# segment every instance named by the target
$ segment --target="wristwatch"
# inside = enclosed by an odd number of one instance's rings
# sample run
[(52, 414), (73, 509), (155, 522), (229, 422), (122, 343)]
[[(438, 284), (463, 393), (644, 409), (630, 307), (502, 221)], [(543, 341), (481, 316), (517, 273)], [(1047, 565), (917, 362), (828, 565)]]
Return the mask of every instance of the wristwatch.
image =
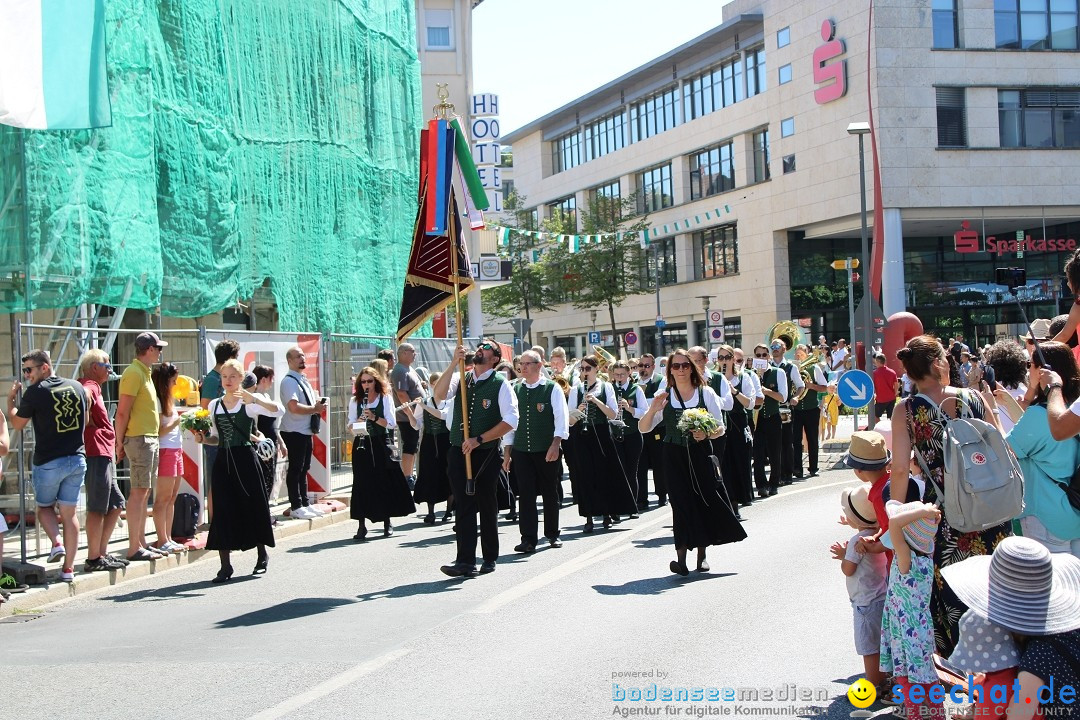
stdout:
[(1052, 390), (1056, 389), (1061, 390), (1063, 386), (1061, 383), (1052, 383), (1047, 386), (1046, 392), (1049, 394)]
[(475, 439), (478, 444), (478, 445), (482, 445), (484, 441), (483, 442), (483, 438), (482, 434), (477, 436), (476, 435)]

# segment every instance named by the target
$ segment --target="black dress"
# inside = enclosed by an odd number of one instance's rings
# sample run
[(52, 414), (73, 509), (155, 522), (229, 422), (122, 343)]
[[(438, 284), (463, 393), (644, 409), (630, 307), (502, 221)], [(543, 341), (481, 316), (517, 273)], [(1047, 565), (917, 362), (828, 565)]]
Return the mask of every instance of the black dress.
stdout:
[[(408, 516), (416, 511), (408, 485), (397, 460), (393, 458), (388, 443), (390, 439), (386, 429), (369, 420), (367, 437), (354, 437), (352, 456), (352, 472), (353, 476), (350, 518), (359, 521), (369, 520), (375, 522), (386, 521), (393, 517)], [(368, 408), (379, 418), (386, 418), (387, 401), (385, 396)], [(351, 424), (363, 411), (358, 412), (354, 398), (350, 403), (349, 419)]]
[(710, 444), (706, 441), (698, 442), (684, 436), (675, 428), (685, 407), (707, 408), (703, 393), (699, 390), (694, 397), (687, 398), (685, 405), (680, 401), (676, 390), (671, 387), (663, 415), (665, 438), (663, 445), (663, 459), (672, 509), (674, 543), (677, 548), (700, 548), (740, 541), (746, 538), (746, 534), (731, 508), (723, 484), (709, 456)]
[(276, 476), (276, 471), (278, 459), (278, 454), (276, 449), (278, 441), (278, 435), (276, 427), (276, 418), (270, 416), (260, 415), (256, 420), (257, 429), (267, 438), (273, 441), (275, 445), (275, 451), (271, 456), (270, 461), (259, 459), (263, 467), (263, 477), (268, 500), (272, 491)]
[[(636, 476), (632, 487), (625, 474), (615, 446), (607, 419), (599, 409), (589, 402), (586, 416), (577, 422), (574, 427), (579, 429), (576, 434), (571, 429), (576, 459), (576, 480), (574, 484), (574, 495), (578, 505), (578, 512), (581, 517), (612, 515), (627, 515), (637, 512), (636, 487)], [(595, 389), (605, 402), (614, 392), (606, 383)], [(571, 390), (571, 399), (579, 401), (587, 392), (580, 384)]]
[(445, 422), (425, 411), (423, 417), (423, 434), (419, 450), (417, 479), (414, 494), (415, 503), (439, 503), (447, 501), (451, 493), (447, 470), (450, 441)]
[(263, 475), (263, 463), (258, 459), (250, 438), (255, 423), (242, 404), (234, 411), (229, 411), (219, 399), (211, 403), (210, 410), (219, 440), (218, 450), (212, 471), (212, 483), (214, 498), (214, 511), (206, 546), (210, 550), (247, 550), (260, 545), (271, 547), (275, 544)]

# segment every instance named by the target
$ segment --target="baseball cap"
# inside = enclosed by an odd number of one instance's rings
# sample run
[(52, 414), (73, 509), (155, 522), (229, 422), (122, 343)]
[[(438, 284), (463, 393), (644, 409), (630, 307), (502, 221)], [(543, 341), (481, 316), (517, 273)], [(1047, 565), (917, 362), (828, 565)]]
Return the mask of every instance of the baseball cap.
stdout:
[(141, 352), (153, 347), (163, 347), (168, 346), (168, 342), (162, 340), (156, 333), (150, 332), (144, 332), (136, 336), (135, 341), (135, 346), (136, 350)]

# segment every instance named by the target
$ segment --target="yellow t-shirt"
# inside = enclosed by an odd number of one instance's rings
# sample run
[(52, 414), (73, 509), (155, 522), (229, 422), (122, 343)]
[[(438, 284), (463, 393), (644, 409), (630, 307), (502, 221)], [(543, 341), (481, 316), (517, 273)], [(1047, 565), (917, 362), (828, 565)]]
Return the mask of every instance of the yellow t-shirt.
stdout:
[(139, 436), (151, 436), (157, 439), (159, 431), (159, 414), (157, 397), (151, 378), (151, 368), (135, 358), (122, 374), (119, 385), (120, 394), (135, 397), (125, 433), (126, 437)]

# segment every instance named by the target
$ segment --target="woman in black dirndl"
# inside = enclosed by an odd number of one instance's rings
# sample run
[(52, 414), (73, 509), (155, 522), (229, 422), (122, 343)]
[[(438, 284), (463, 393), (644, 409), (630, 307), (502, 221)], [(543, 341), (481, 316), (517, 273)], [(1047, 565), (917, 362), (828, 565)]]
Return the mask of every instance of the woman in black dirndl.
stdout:
[(349, 402), (348, 417), (350, 431), (354, 436), (352, 455), (352, 468), (353, 478), (350, 517), (360, 523), (354, 540), (363, 541), (367, 536), (366, 520), (383, 523), (384, 536), (389, 537), (394, 533), (390, 518), (407, 516), (416, 511), (407, 482), (389, 446), (392, 441), (391, 431), (396, 428), (395, 411), (382, 376), (374, 367), (367, 366), (357, 375), (353, 395)]
[(244, 373), (239, 362), (234, 359), (223, 364), (220, 372), (224, 396), (211, 402), (208, 408), (212, 422), (211, 435), (195, 434), (197, 441), (219, 446), (212, 472), (212, 486), (214, 490), (214, 514), (211, 522), (206, 548), (219, 551), (220, 569), (212, 582), (221, 583), (230, 580), (233, 574), (230, 557), (231, 551), (258, 548), (258, 559), (252, 574), (265, 574), (268, 564), (267, 548), (275, 545), (263, 475), (263, 466), (256, 454), (252, 437), (257, 432), (255, 418), (262, 416), (280, 417), (285, 413), (280, 404), (241, 388)]
[(685, 350), (679, 348), (667, 359), (667, 390), (656, 393), (649, 409), (639, 422), (641, 432), (650, 432), (663, 421), (665, 427), (663, 453), (664, 472), (668, 482), (673, 518), (673, 534), (678, 558), (669, 565), (672, 572), (684, 576), (690, 573), (685, 561), (688, 549), (697, 548), (697, 571), (706, 572), (710, 569), (706, 559), (707, 546), (741, 541), (747, 536), (721, 489), (722, 480), (709, 456), (710, 443), (706, 434), (696, 431), (689, 437), (677, 430), (679, 419), (686, 409), (705, 408), (720, 424), (720, 430), (712, 436), (717, 438), (723, 434), (723, 416), (718, 397), (707, 384)]
[(570, 426), (579, 428), (576, 434), (571, 430), (575, 445), (576, 460), (574, 492), (580, 515), (586, 519), (584, 533), (593, 532), (593, 516), (602, 516), (605, 529), (619, 521), (619, 516), (637, 513), (636, 488), (636, 477), (632, 486), (626, 477), (611, 435), (609, 420), (617, 417), (619, 412), (614, 391), (611, 385), (598, 379), (598, 359), (594, 354), (584, 357), (579, 366), (580, 381), (571, 390), (567, 404), (578, 411), (570, 413)]
[[(425, 524), (435, 524), (435, 513), (434, 506), (438, 503), (447, 502), (446, 510), (442, 518), (443, 523), (451, 517), (453, 500), (447, 471), (449, 444), (449, 430), (446, 424), (444, 411), (446, 403), (437, 406), (430, 394), (421, 403), (422, 419), (422, 438), (419, 450), (419, 468), (414, 495), (414, 500), (417, 504), (428, 503), (428, 512), (424, 520)], [(442, 374), (432, 373), (427, 384), (433, 387)]]

